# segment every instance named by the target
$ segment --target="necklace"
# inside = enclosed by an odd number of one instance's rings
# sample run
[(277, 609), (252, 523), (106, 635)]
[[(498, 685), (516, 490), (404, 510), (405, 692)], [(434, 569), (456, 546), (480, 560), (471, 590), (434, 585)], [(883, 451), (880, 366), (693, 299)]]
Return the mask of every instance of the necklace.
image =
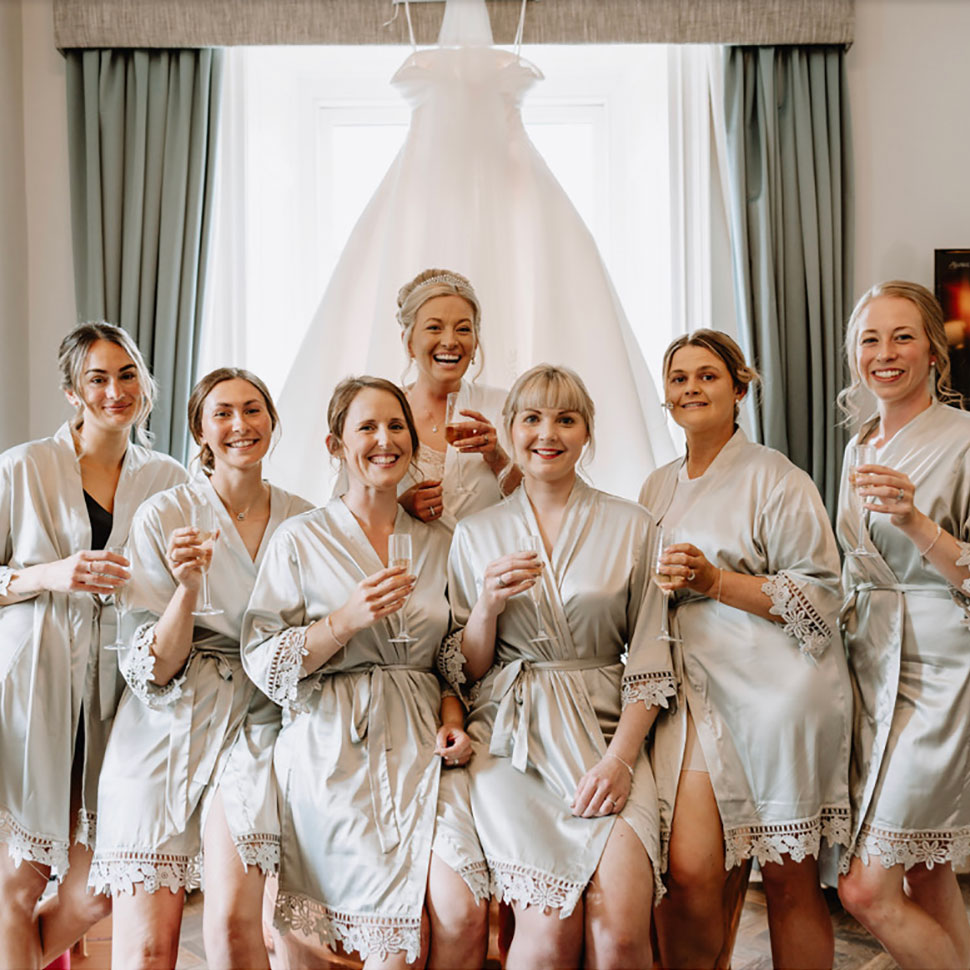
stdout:
[(229, 504), (227, 500), (223, 499), (222, 501), (230, 515), (238, 521), (244, 521), (247, 515), (262, 498), (265, 493), (265, 486), (262, 486), (260, 493), (246, 508), (240, 511), (234, 510)]

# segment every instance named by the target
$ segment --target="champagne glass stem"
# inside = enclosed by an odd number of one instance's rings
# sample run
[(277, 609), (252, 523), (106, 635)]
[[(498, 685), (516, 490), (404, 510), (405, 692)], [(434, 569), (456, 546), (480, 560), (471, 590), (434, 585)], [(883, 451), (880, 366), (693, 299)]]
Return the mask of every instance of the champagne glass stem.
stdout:
[(208, 576), (208, 571), (206, 570), (203, 574), (202, 581), (203, 603), (203, 610), (208, 611), (212, 610), (212, 605), (210, 601), (209, 581)]

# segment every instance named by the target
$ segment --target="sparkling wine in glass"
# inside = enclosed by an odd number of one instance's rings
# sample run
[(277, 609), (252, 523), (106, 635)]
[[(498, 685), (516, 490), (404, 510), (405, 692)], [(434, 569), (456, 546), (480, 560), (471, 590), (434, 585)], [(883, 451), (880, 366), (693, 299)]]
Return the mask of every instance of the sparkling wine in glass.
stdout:
[[(105, 649), (112, 650), (122, 650), (126, 645), (122, 638), (121, 627), (122, 614), (128, 610), (125, 598), (127, 583), (115, 588), (110, 597), (115, 609), (116, 625), (115, 638), (113, 642), (105, 645)], [(127, 559), (126, 549), (124, 545), (106, 546), (105, 551)]]
[(191, 523), (198, 531), (198, 541), (205, 551), (209, 551), (209, 564), (202, 568), (203, 580), (202, 585), (203, 603), (193, 612), (193, 616), (210, 616), (222, 614), (223, 610), (216, 608), (211, 604), (209, 582), (209, 569), (216, 539), (218, 534), (214, 508), (208, 503), (195, 503), (192, 508)]
[[(534, 607), (536, 619), (536, 633), (534, 637), (530, 638), (530, 642), (535, 643), (547, 641), (552, 639), (545, 629), (542, 618), (541, 605), (543, 596), (542, 577), (541, 571), (534, 584), (530, 587), (529, 591)], [(521, 551), (535, 553), (541, 563), (543, 558), (544, 546), (541, 536), (536, 535), (528, 535), (523, 542)]]
[(663, 598), (661, 631), (655, 639), (671, 642), (680, 642), (680, 638), (671, 635), (669, 628), (669, 603), (671, 592), (663, 588), (661, 584), (670, 582), (672, 577), (663, 570), (667, 567), (660, 561), (667, 546), (675, 544), (674, 535), (670, 531), (665, 535), (663, 527), (658, 527), (655, 534), (653, 552), (651, 559), (653, 565), (652, 574), (652, 580), (660, 589)]
[(461, 452), (456, 447), (457, 442), (468, 436), (467, 430), (463, 428), (458, 400), (460, 392), (452, 392), (447, 395), (446, 406), (446, 417), (445, 436), (449, 445), (456, 448), (456, 489), (459, 493), (465, 491), (462, 474)]
[[(402, 567), (406, 576), (412, 574), (412, 543), (410, 534), (393, 533), (388, 538), (388, 566), (393, 567)], [(417, 641), (408, 633), (406, 612), (407, 600), (398, 611), (398, 621), (399, 625), (397, 635), (391, 637), (389, 642), (409, 644)]]
[(860, 516), (856, 547), (850, 550), (850, 554), (859, 557), (872, 556), (873, 554), (865, 548), (865, 539), (868, 529), (868, 510), (864, 508), (865, 497), (859, 493), (860, 486), (858, 482), (857, 470), (860, 466), (874, 464), (876, 460), (876, 450), (873, 445), (865, 444), (856, 444), (849, 447), (847, 457), (850, 484), (859, 501), (860, 511)]

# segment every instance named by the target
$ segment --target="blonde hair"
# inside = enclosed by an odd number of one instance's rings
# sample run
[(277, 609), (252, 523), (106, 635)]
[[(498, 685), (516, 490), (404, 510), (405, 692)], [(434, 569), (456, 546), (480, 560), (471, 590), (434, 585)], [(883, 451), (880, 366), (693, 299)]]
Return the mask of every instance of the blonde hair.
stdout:
[(222, 367), (212, 371), (200, 379), (192, 390), (187, 407), (187, 414), (189, 429), (195, 442), (201, 445), (200, 452), (196, 457), (205, 475), (211, 475), (214, 469), (214, 455), (208, 443), (202, 443), (202, 420), (204, 403), (210, 392), (218, 385), (228, 380), (241, 379), (251, 384), (263, 397), (271, 423), (271, 431), (275, 432), (279, 424), (279, 415), (268, 389), (260, 378), (248, 370), (234, 367)]
[(476, 350), (479, 354), (479, 374), (484, 361), (484, 350), (481, 346), (480, 332), (481, 310), (477, 295), (469, 280), (460, 273), (438, 268), (431, 268), (423, 271), (399, 289), (397, 299), (398, 310), (396, 316), (401, 329), (404, 348), (409, 348), (416, 320), (417, 312), (423, 304), (434, 297), (450, 295), (462, 297), (472, 308), (472, 323)]
[(931, 358), (935, 358), (936, 375), (932, 385), (933, 392), (942, 403), (963, 407), (963, 397), (953, 389), (950, 382), (951, 368), (942, 307), (930, 291), (918, 283), (901, 280), (890, 280), (874, 285), (861, 296), (852, 311), (846, 329), (844, 348), (851, 379), (850, 385), (840, 392), (837, 399), (838, 405), (845, 415), (844, 424), (855, 422), (861, 415), (864, 384), (856, 364), (856, 350), (862, 317), (871, 302), (878, 297), (894, 297), (908, 300), (917, 310), (930, 345)]
[(75, 393), (82, 403), (78, 405), (71, 424), (76, 431), (83, 425), (83, 395), (81, 387), (83, 370), (88, 354), (96, 343), (103, 340), (116, 345), (128, 355), (135, 367), (141, 393), (133, 424), (136, 440), (145, 447), (151, 447), (152, 436), (147, 429), (147, 423), (157, 395), (157, 386), (133, 338), (122, 328), (103, 321), (81, 323), (72, 329), (61, 341), (58, 353), (58, 365), (61, 375), (61, 389)]
[(595, 406), (582, 379), (571, 368), (548, 364), (540, 364), (520, 375), (508, 393), (503, 409), (503, 420), (507, 438), (511, 441), (511, 430), (516, 414), (525, 410), (545, 408), (574, 411), (580, 414), (586, 426), (589, 443), (586, 459), (591, 458), (595, 450), (594, 429)]

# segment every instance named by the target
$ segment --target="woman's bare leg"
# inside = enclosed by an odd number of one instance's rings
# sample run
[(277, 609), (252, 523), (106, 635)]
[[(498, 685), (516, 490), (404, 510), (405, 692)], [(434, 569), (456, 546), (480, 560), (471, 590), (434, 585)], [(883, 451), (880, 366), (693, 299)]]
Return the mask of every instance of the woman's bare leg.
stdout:
[(485, 900), (477, 902), (463, 878), (433, 853), (431, 857), (427, 898), (427, 910), (430, 923), (430, 946), (427, 970), (477, 970), (484, 964), (488, 942), (488, 904)]
[(761, 868), (764, 888), (766, 897), (773, 967), (783, 970), (815, 970), (832, 967), (834, 959), (834, 932), (831, 919), (821, 888), (817, 859), (808, 857), (799, 863), (787, 858), (782, 864), (764, 863)]
[(867, 866), (858, 858), (853, 858), (848, 874), (840, 878), (839, 893), (843, 906), (879, 940), (902, 969), (932, 967), (936, 970), (966, 970), (967, 963), (958, 950), (958, 946), (938, 920), (905, 893), (903, 868), (900, 863), (885, 870), (877, 856), (872, 856)]
[(970, 923), (956, 876), (950, 864), (937, 864), (931, 869), (924, 865), (915, 865), (905, 872), (904, 887), (909, 897), (938, 922), (953, 942), (959, 958), (964, 966), (970, 966)]
[(38, 925), (35, 912), (37, 904), (47, 885), (50, 874), (49, 867), (38, 865), (28, 860), (21, 861), (19, 866), (15, 864), (6, 844), (0, 842), (0, 933), (0, 969), (5, 970), (32, 970), (41, 966), (42, 950)]
[(623, 819), (617, 818), (598, 866), (585, 894), (585, 967), (589, 970), (620, 970), (633, 967), (649, 968), (654, 964), (651, 943), (651, 921), (654, 884), (653, 869), (648, 855), (637, 835)]
[(185, 894), (185, 889), (173, 892), (163, 887), (152, 893), (147, 892), (142, 884), (135, 884), (133, 894), (115, 893), (113, 898), (112, 943), (112, 966), (129, 970), (171, 970), (176, 964)]
[(504, 970), (534, 970), (538, 968), (570, 968), (579, 967), (582, 954), (584, 926), (584, 907), (581, 900), (569, 917), (561, 920), (559, 910), (543, 910), (535, 906), (526, 906), (516, 903), (512, 906), (515, 918), (515, 927)]
[(723, 829), (709, 775), (701, 771), (683, 771), (680, 776), (671, 831), (668, 869), (665, 879), (668, 892), (655, 910), (661, 965), (672, 970), (698, 970), (715, 967), (724, 945), (725, 912), (724, 889), (726, 879)]

